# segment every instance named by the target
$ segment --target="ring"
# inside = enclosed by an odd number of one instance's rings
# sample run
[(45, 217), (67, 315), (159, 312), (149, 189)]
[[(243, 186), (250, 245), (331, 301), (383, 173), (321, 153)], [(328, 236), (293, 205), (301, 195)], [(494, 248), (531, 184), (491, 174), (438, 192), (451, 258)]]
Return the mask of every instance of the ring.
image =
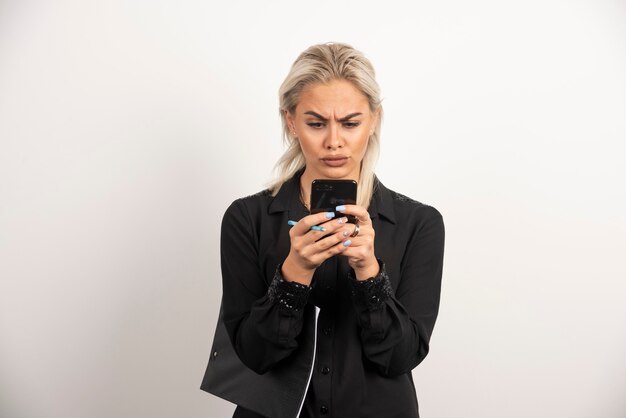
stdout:
[(360, 230), (360, 228), (358, 224), (355, 224), (355, 228), (353, 232), (350, 236), (351, 237), (355, 237), (359, 234)]

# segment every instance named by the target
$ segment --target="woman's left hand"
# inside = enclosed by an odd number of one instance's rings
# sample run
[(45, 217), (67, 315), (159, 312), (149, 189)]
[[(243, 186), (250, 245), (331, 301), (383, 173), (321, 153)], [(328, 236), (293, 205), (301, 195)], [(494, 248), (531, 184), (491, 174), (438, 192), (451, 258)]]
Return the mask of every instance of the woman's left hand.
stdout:
[[(358, 234), (354, 237), (350, 236), (346, 239), (350, 240), (350, 245), (343, 251), (342, 255), (347, 257), (350, 266), (354, 269), (357, 280), (364, 280), (376, 276), (379, 272), (379, 265), (375, 255), (374, 244), (375, 232), (373, 228), (372, 222), (366, 209), (361, 206), (355, 205), (346, 205), (335, 208), (337, 211), (347, 215), (354, 215), (357, 219), (357, 223), (352, 231), (358, 230)], [(350, 223), (346, 226), (352, 226)]]

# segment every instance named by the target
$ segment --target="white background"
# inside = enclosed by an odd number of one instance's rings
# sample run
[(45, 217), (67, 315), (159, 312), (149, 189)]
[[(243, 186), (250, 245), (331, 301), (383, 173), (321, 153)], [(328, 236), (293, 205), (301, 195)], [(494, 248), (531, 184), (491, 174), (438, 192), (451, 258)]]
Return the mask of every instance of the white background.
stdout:
[(424, 418), (507, 417), (625, 418), (626, 414), (626, 196), (624, 158), (626, 134), (626, 2), (602, 0), (451, 1), (383, 2), (378, 1), (314, 2), (272, 1), (215, 3), (198, 0), (63, 1), (3, 0), (0, 4), (0, 418), (193, 418), (230, 416), (233, 405), (198, 390), (210, 350), (221, 291), (218, 246), (221, 215), (232, 199), (262, 190), (282, 149), (276, 91), (298, 53), (315, 42), (347, 41), (366, 53), (377, 69), (385, 110), (378, 175), (387, 186), (438, 208), (445, 217), (447, 236), (441, 309), (428, 358), (413, 372)]

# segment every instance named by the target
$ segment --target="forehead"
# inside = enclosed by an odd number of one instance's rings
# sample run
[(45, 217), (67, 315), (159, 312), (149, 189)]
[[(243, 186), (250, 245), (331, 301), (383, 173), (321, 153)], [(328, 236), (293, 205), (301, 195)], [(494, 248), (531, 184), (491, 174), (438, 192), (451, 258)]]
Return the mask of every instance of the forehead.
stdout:
[(369, 104), (366, 96), (350, 82), (345, 80), (333, 80), (327, 83), (315, 83), (304, 88), (301, 94), (296, 110), (297, 113), (309, 111), (315, 111), (323, 115), (332, 114), (341, 115), (354, 112), (364, 112), (369, 109)]

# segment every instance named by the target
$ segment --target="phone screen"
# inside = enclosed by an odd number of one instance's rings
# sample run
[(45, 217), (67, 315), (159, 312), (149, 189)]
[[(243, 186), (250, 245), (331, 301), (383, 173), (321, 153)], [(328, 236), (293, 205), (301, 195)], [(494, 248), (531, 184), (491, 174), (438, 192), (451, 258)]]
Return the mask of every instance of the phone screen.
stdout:
[[(357, 190), (357, 183), (353, 180), (325, 180), (317, 179), (312, 181), (311, 196), (311, 213), (328, 212), (336, 212), (335, 207), (341, 205), (356, 204)], [(356, 219), (353, 215), (348, 215), (348, 222), (352, 223), (356, 223)], [(336, 217), (344, 215), (337, 212)]]

